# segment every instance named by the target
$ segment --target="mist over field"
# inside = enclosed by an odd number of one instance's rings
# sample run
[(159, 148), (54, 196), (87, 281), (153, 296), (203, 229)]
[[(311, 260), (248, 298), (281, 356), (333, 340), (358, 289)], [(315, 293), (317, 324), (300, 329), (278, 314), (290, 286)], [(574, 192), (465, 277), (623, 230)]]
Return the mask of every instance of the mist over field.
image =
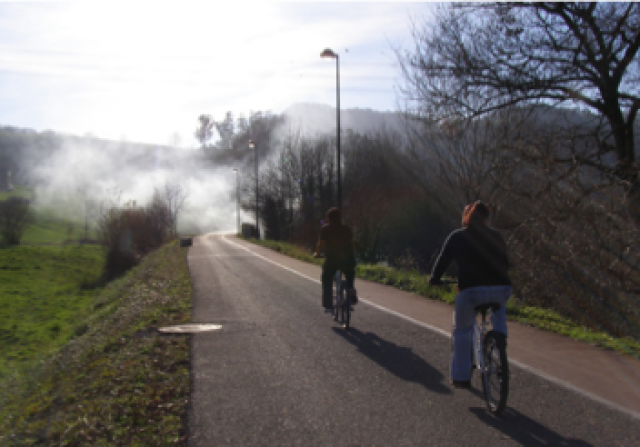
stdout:
[(61, 216), (84, 219), (86, 205), (91, 219), (96, 220), (101, 210), (111, 204), (121, 205), (135, 201), (136, 205), (143, 206), (150, 200), (156, 188), (162, 191), (166, 185), (179, 186), (186, 192), (187, 197), (178, 221), (180, 233), (191, 233), (235, 229), (235, 174), (228, 166), (214, 167), (204, 161), (200, 148), (181, 148), (133, 144), (124, 142), (116, 143), (88, 139), (84, 141), (66, 142), (57, 150), (37, 163), (30, 176), (35, 186), (35, 209), (45, 209)]
[[(0, 133), (0, 145), (7, 157), (0, 165), (0, 172), (12, 171), (13, 184), (33, 186), (35, 193), (33, 204), (36, 210), (45, 210), (62, 218), (83, 221), (88, 217), (90, 224), (95, 224), (101, 212), (110, 205), (123, 206), (128, 203), (143, 206), (147, 204), (156, 189), (163, 190), (166, 185), (179, 186), (188, 195), (178, 218), (178, 231), (183, 234), (194, 234), (212, 231), (236, 231), (236, 173), (232, 170), (237, 167), (240, 184), (253, 181), (255, 154), (246, 143), (253, 130), (237, 128), (227, 141), (217, 131), (206, 147), (179, 147), (99, 139), (91, 136), (82, 137), (49, 132), (37, 132), (25, 129), (3, 128)], [(335, 136), (336, 108), (328, 105), (305, 103), (291, 105), (271, 127), (253, 129), (261, 170), (277, 157), (286, 136), (297, 133), (306, 137)], [(341, 114), (343, 136), (350, 131), (364, 133), (383, 128), (402, 134), (403, 124), (399, 113), (374, 111), (367, 109), (342, 109)], [(241, 212), (241, 221), (253, 222), (255, 218), (251, 212)], [(17, 154), (13, 159), (7, 156), (11, 153)], [(213, 117), (220, 123), (223, 117)], [(194, 131), (198, 121), (194, 117)]]

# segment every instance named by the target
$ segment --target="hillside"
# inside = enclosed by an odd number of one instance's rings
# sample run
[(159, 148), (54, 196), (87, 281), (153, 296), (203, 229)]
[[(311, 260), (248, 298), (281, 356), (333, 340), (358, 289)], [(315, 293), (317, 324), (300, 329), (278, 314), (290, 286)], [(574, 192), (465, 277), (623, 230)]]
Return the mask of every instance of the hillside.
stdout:
[(0, 129), (0, 192), (6, 198), (9, 185), (29, 187), (32, 192), (33, 206), (40, 211), (45, 211), (54, 216), (84, 222), (86, 218), (94, 221), (104, 206), (109, 203), (123, 205), (128, 202), (146, 205), (156, 189), (162, 190), (168, 185), (180, 185), (188, 196), (178, 220), (180, 229), (196, 229), (200, 231), (212, 231), (232, 227), (235, 222), (231, 216), (235, 206), (230, 199), (232, 188), (232, 174), (228, 168), (203, 162), (202, 151), (196, 148), (185, 148), (104, 140), (88, 136), (82, 137), (51, 132), (40, 132), (5, 127)]
[[(120, 167), (133, 165), (142, 169), (149, 169), (157, 166), (158, 162), (169, 163), (172, 157), (169, 153), (165, 160), (164, 153), (172, 152), (175, 148), (149, 144), (107, 140), (88, 136), (78, 136), (51, 131), (37, 132), (33, 130), (5, 126), (0, 128), (0, 187), (4, 187), (3, 183), (9, 171), (14, 182), (20, 184), (36, 184), (43, 180), (37, 173), (56, 159), (60, 153), (70, 153), (83, 161), (86, 157), (80, 157), (83, 152), (91, 151), (96, 154), (112, 154), (117, 153)], [(70, 170), (77, 166), (77, 160), (69, 160)]]
[[(283, 128), (299, 129), (303, 134), (313, 136), (317, 134), (334, 134), (336, 127), (336, 108), (327, 105), (307, 103), (297, 103), (286, 109), (283, 113), (286, 119)], [(357, 133), (368, 133), (384, 128), (397, 131), (402, 134), (405, 128), (400, 114), (396, 112), (385, 112), (368, 109), (341, 109), (340, 119), (341, 123), (341, 130), (346, 131), (351, 130)]]

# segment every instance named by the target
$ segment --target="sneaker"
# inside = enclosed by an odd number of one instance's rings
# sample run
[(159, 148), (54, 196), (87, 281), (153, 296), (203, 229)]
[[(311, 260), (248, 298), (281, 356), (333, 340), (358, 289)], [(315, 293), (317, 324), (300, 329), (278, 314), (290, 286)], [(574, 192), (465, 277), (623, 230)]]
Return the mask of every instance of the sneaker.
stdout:
[(451, 382), (454, 387), (458, 389), (468, 389), (472, 386), (471, 385), (470, 381), (453, 381)]
[(324, 310), (325, 313), (332, 313), (334, 309), (333, 307), (325, 307)]
[(353, 288), (348, 291), (351, 303), (353, 305), (357, 304), (358, 302), (357, 292), (355, 288)]

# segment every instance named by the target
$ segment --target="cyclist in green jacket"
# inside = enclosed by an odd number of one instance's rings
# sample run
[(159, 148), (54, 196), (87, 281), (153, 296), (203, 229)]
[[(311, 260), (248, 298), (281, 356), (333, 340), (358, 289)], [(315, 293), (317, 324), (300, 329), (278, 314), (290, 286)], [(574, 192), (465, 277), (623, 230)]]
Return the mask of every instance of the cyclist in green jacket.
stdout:
[(350, 227), (342, 224), (341, 217), (341, 211), (337, 208), (332, 208), (327, 211), (326, 217), (329, 223), (322, 227), (314, 256), (318, 257), (320, 253), (325, 253), (325, 260), (323, 264), (322, 278), (322, 304), (326, 311), (331, 311), (333, 307), (332, 297), (333, 279), (338, 269), (345, 274), (346, 284), (346, 289), (350, 295), (352, 304), (357, 304), (357, 295), (354, 288), (355, 268), (356, 263), (353, 233)]

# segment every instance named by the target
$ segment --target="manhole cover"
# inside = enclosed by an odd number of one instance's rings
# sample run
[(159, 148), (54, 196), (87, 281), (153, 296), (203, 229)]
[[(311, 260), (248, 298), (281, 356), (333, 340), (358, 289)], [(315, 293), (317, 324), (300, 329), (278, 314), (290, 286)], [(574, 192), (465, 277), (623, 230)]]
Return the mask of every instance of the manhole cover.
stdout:
[(193, 333), (211, 331), (222, 329), (222, 325), (210, 324), (187, 324), (185, 325), (181, 325), (165, 327), (159, 328), (158, 331), (164, 333)]

